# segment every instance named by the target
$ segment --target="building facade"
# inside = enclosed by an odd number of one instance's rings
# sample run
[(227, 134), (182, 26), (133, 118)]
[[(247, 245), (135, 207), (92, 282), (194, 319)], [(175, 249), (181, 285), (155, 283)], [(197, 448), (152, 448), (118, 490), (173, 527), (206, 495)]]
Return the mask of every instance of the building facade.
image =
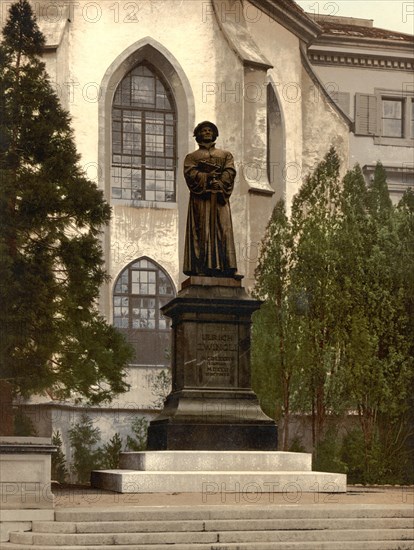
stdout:
[[(127, 336), (137, 352), (129, 370), (130, 393), (119, 396), (109, 408), (89, 409), (106, 435), (127, 434), (133, 414), (153, 417), (157, 375), (169, 367), (169, 327), (159, 308), (176, 294), (184, 278), (182, 271), (188, 193), (182, 170), (185, 155), (196, 148), (192, 129), (202, 120), (212, 120), (219, 128), (218, 147), (232, 151), (236, 161), (237, 177), (231, 203), (238, 267), (247, 289), (252, 288), (261, 239), (276, 202), (283, 197), (288, 207), (302, 182), (333, 144), (339, 154), (344, 172), (358, 160), (367, 173), (386, 149), (387, 165), (394, 162), (397, 174), (407, 162), (412, 140), (388, 135), (393, 145), (375, 142), (383, 137), (363, 132), (362, 105), (382, 93), (376, 90), (396, 87), (393, 78), (408, 79), (409, 63), (405, 57), (387, 73), (371, 67), (375, 79), (359, 64), (360, 79), (353, 64), (329, 61), (325, 49), (340, 50), (342, 42), (321, 22), (315, 21), (291, 0), (172, 0), (108, 1), (68, 0), (60, 5), (44, 0), (32, 0), (39, 24), (47, 39), (44, 57), (51, 80), (64, 106), (70, 113), (76, 142), (86, 174), (103, 190), (113, 212), (112, 221), (102, 237), (105, 260), (111, 280), (102, 290), (99, 307), (106, 318)], [(66, 429), (84, 410), (71, 403), (50, 403), (46, 398), (37, 403), (36, 421), (42, 430), (60, 429), (67, 443)], [(399, 107), (391, 99), (381, 123), (395, 132), (394, 123), (383, 121), (397, 117)], [(399, 56), (407, 44), (398, 41), (395, 51)], [(394, 55), (394, 43), (385, 43), (383, 48)], [(358, 106), (358, 117), (354, 118), (354, 100)], [(333, 91), (326, 82), (337, 83)]]
[(414, 185), (414, 45), (413, 36), (382, 29), (374, 28), (372, 20), (349, 18), (333, 16), (312, 16), (324, 30), (308, 49), (308, 57), (316, 73), (333, 99), (353, 123), (350, 139), (350, 167), (359, 162), (368, 183), (373, 174), (377, 161), (381, 161), (387, 173), (387, 179), (392, 200), (396, 204), (406, 189)]

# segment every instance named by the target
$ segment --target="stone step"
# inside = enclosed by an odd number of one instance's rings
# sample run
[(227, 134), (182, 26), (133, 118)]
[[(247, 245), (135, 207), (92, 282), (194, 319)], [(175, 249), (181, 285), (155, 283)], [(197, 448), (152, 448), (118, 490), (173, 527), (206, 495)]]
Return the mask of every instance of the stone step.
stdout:
[(32, 533), (76, 534), (99, 533), (149, 533), (154, 532), (159, 533), (164, 532), (237, 531), (312, 530), (377, 529), (413, 529), (413, 518), (326, 518), (324, 519), (302, 519), (299, 526), (297, 519), (270, 519), (217, 520), (146, 521), (121, 521), (111, 522), (107, 521), (93, 522), (33, 522)]
[(340, 505), (316, 504), (311, 506), (291, 505), (257, 506), (212, 506), (89, 508), (63, 509), (55, 511), (56, 521), (34, 521), (32, 532), (11, 533), (11, 542), (2, 543), (1, 550), (108, 550), (115, 547), (119, 550), (167, 550), (172, 547), (176, 550), (343, 550), (414, 550), (414, 511), (412, 505)]
[(108, 507), (79, 507), (75, 509), (56, 509), (55, 518), (57, 522), (108, 522), (123, 521), (210, 520), (215, 519), (219, 520), (274, 519), (312, 519), (343, 518), (414, 518), (414, 511), (412, 505), (406, 504), (366, 504), (362, 505), (352, 504), (347, 505), (337, 504), (302, 505), (298, 504), (286, 505), (251, 506), (247, 505), (182, 506), (166, 507), (161, 506), (153, 507), (136, 506)]
[(364, 529), (362, 530), (352, 529), (346, 530), (311, 530), (301, 531), (297, 530), (293, 531), (266, 531), (220, 532), (218, 542), (225, 543), (258, 542), (275, 542), (324, 541), (359, 541), (380, 540), (384, 541), (391, 540), (397, 540), (414, 541), (414, 534), (404, 529), (395, 529), (391, 530), (383, 529)]
[(361, 550), (413, 550), (414, 544), (412, 539), (408, 540), (406, 531), (402, 536), (388, 537), (388, 531), (376, 531), (370, 539), (361, 537), (359, 531), (346, 532), (347, 537), (343, 538), (343, 531), (332, 531), (321, 537), (315, 537), (313, 533), (307, 532), (305, 541), (303, 532), (296, 538), (287, 536), (291, 533), (278, 532), (274, 533), (265, 533), (259, 540), (256, 532), (253, 541), (233, 541), (225, 540), (206, 542), (199, 542), (193, 541), (185, 543), (176, 543), (170, 540), (164, 542), (152, 543), (149, 539), (137, 541), (135, 537), (130, 537), (128, 541), (114, 538), (108, 544), (103, 538), (97, 543), (87, 544), (85, 539), (78, 543), (72, 544), (67, 540), (54, 541), (49, 544), (42, 542), (19, 541), (7, 543), (1, 546), (6, 550), (27, 549), (36, 550), (40, 549), (45, 550), (61, 549), (68, 550), (103, 550), (116, 548), (122, 550), (165, 550), (174, 546), (174, 550), (200, 550), (204, 549), (215, 550), (252, 550), (284, 548), (299, 548), (303, 550), (310, 549), (349, 550), (357, 548)]
[(119, 468), (128, 470), (151, 471), (240, 471), (244, 472), (249, 471), (312, 471), (312, 455), (308, 453), (284, 452), (249, 451), (158, 451), (144, 451), (142, 452), (125, 452), (120, 454)]
[(218, 535), (214, 532), (197, 532), (133, 533), (110, 533), (76, 534), (57, 534), (25, 532), (10, 533), (10, 542), (31, 545), (53, 545), (62, 547), (73, 546), (77, 546), (82, 548), (89, 545), (127, 545), (134, 546), (139, 545), (170, 544), (168, 545), (183, 543), (190, 544), (213, 543), (218, 542)]
[(342, 474), (308, 471), (280, 471), (276, 472), (230, 471), (199, 471), (195, 472), (157, 471), (141, 471), (121, 469), (114, 470), (100, 470), (91, 472), (91, 485), (96, 488), (113, 491), (120, 493), (136, 493), (179, 492), (200, 493), (204, 495), (223, 494), (231, 492), (240, 493), (296, 493), (310, 492), (331, 493), (346, 492), (346, 475)]
[[(414, 550), (414, 543), (409, 541), (392, 540), (384, 541), (376, 540), (360, 542), (348, 541), (343, 542), (331, 540), (333, 541), (299, 542), (238, 543), (190, 544), (178, 544), (173, 546), (173, 550)], [(4, 550), (62, 550), (62, 546), (55, 546), (33, 545), (29, 547), (26, 545), (10, 543), (4, 543)], [(132, 546), (134, 550), (167, 550), (171, 548), (171, 545), (158, 544), (149, 546), (140, 544)], [(114, 550), (114, 545), (94, 545), (92, 546), (84, 546), (82, 550)], [(131, 546), (118, 545), (115, 550), (132, 550)], [(64, 550), (79, 550), (79, 546), (66, 546)]]

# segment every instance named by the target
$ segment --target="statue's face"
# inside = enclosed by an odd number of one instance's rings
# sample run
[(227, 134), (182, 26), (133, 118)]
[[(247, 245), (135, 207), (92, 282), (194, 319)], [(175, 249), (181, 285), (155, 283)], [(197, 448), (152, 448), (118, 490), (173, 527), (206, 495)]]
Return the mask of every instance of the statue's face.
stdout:
[(209, 126), (205, 125), (207, 126), (200, 127), (202, 128), (198, 131), (197, 137), (197, 141), (208, 142), (210, 142), (214, 140), (215, 136), (213, 129)]

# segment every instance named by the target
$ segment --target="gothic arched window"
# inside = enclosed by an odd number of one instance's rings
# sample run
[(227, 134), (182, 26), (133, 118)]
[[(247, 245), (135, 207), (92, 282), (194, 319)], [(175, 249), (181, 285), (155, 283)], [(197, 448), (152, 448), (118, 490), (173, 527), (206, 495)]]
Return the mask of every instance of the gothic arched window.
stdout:
[(284, 158), (284, 134), (282, 122), (282, 115), (279, 103), (271, 83), (267, 84), (267, 169), (269, 182), (275, 191), (277, 199), (283, 198), (285, 191), (285, 173), (284, 175), (285, 168), (283, 160)]
[(169, 322), (162, 314), (160, 308), (172, 299), (175, 295), (174, 286), (168, 274), (148, 258), (142, 258), (128, 265), (120, 274), (115, 283), (113, 295), (113, 313), (114, 325), (124, 334), (135, 350), (135, 364), (148, 365), (158, 365), (169, 364), (167, 359), (170, 349), (170, 335)]
[(112, 162), (111, 185), (112, 199), (116, 201), (144, 201), (175, 202), (176, 136), (176, 110), (171, 92), (162, 78), (151, 65), (143, 62), (130, 71), (119, 84), (115, 93), (112, 108)]

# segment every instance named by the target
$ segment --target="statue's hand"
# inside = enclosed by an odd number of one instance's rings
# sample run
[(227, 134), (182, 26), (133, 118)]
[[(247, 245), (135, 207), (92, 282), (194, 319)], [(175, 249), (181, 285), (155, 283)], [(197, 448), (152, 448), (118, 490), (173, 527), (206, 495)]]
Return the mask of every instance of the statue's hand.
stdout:
[(209, 186), (210, 190), (215, 191), (219, 191), (221, 190), (221, 186), (219, 180), (215, 179), (212, 179)]

